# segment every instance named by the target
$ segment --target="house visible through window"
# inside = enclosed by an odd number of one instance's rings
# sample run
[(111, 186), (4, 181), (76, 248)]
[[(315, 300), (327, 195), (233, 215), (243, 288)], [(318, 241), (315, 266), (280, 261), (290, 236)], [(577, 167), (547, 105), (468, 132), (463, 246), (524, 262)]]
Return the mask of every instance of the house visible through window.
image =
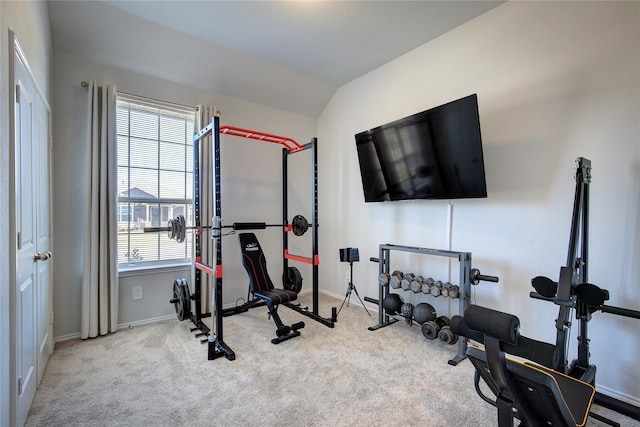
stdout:
[(175, 264), (190, 261), (192, 257), (192, 235), (188, 232), (184, 244), (169, 240), (166, 233), (144, 233), (144, 227), (164, 227), (170, 219), (182, 214), (190, 226), (193, 210), (193, 143), (194, 111), (187, 109), (182, 109), (129, 96), (118, 95), (117, 103), (118, 167), (118, 190), (117, 211), (118, 233), (118, 262), (120, 267), (137, 267)]

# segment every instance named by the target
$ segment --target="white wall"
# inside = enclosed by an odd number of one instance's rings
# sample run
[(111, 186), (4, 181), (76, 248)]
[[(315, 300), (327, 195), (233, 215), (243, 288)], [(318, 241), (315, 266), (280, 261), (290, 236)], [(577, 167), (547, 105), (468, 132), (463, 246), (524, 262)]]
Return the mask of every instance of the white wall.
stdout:
[[(473, 93), (478, 94), (489, 198), (451, 201), (453, 214), (451, 250), (473, 252), (473, 265), (486, 274), (500, 276), (500, 284), (482, 283), (474, 289), (473, 302), (519, 315), (524, 335), (555, 343), (554, 321), (558, 312), (556, 305), (528, 298), (531, 278), (543, 274), (557, 280), (560, 266), (566, 263), (574, 189), (574, 159), (581, 156), (592, 160), (589, 280), (610, 291), (610, 305), (640, 310), (638, 289), (640, 240), (640, 2), (509, 2), (340, 88), (318, 120), (320, 147), (320, 218), (323, 234), (321, 250), (323, 285), (327, 291), (344, 296), (346, 265), (338, 262), (338, 248), (352, 246), (360, 248), (361, 262), (354, 265), (354, 281), (361, 294), (377, 297), (377, 266), (367, 259), (378, 254), (379, 243), (438, 248), (448, 248), (448, 201), (428, 201), (364, 204), (354, 138), (356, 133)], [(636, 359), (640, 348), (637, 320), (597, 312), (590, 326), (592, 362), (598, 365), (598, 388), (637, 405), (640, 401), (640, 375)], [(391, 267), (447, 280), (447, 266), (426, 256), (394, 256)], [(442, 299), (404, 295), (415, 303), (427, 299), (446, 315), (447, 305)], [(454, 303), (449, 314), (458, 314)], [(576, 327), (572, 339), (575, 348)]]
[[(203, 104), (214, 105), (222, 112), (221, 124), (232, 125), (290, 137), (304, 144), (316, 135), (316, 120), (306, 117), (264, 107), (227, 96), (95, 63), (57, 51), (54, 56), (54, 109), (56, 113), (53, 126), (54, 225), (56, 262), (54, 266), (54, 338), (61, 339), (79, 336), (84, 218), (85, 213), (76, 207), (84, 207), (84, 191), (88, 177), (85, 136), (87, 127), (86, 114), (87, 92), (80, 85), (81, 81), (92, 79), (114, 83), (118, 90), (158, 99), (190, 105)], [(281, 222), (281, 151), (279, 146), (225, 136), (222, 147), (222, 203), (224, 224), (230, 224), (236, 221), (250, 221)], [(181, 271), (172, 269), (165, 274), (129, 275), (120, 279), (120, 306), (119, 323), (132, 323), (174, 314), (174, 308), (168, 302), (171, 296), (173, 280), (178, 277), (189, 277), (188, 268)], [(246, 297), (248, 286), (247, 275), (240, 263), (239, 248), (236, 237), (227, 237), (224, 241), (224, 304), (233, 304), (240, 297)], [(257, 233), (269, 261), (269, 271), (275, 281), (282, 275), (282, 254), (281, 233), (275, 228)], [(290, 195), (290, 217), (299, 212), (310, 218), (310, 204), (305, 196), (311, 192), (303, 180), (296, 182), (292, 179), (293, 183)], [(135, 284), (143, 286), (143, 300), (132, 301), (132, 288)]]
[(51, 59), (52, 51), (47, 6), (45, 2), (25, 2), (4, 1), (0, 3), (0, 214), (5, 220), (0, 222), (0, 376), (2, 380), (0, 388), (0, 425), (10, 425), (10, 396), (9, 392), (10, 364), (10, 322), (12, 310), (10, 303), (10, 247), (9, 224), (6, 220), (9, 216), (9, 208), (14, 205), (9, 201), (10, 183), (10, 152), (12, 144), (9, 133), (10, 93), (11, 88), (9, 76), (9, 52), (10, 47), (9, 30), (14, 31), (26, 55), (39, 87), (47, 101), (51, 100), (50, 93)]

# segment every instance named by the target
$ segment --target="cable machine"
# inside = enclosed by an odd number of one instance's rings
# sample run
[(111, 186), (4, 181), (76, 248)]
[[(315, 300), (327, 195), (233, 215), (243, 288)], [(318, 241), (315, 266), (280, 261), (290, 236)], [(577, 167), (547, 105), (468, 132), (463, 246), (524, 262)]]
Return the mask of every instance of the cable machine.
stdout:
[[(588, 282), (589, 204), (589, 188), (591, 181), (591, 160), (579, 156), (576, 160), (576, 183), (568, 251), (566, 265), (560, 268), (559, 280), (556, 282), (547, 277), (537, 276), (531, 280), (535, 291), (530, 293), (529, 297), (552, 302), (559, 306), (559, 313), (555, 323), (556, 331), (556, 341), (551, 368), (591, 384), (595, 384), (596, 366), (590, 363), (590, 356), (588, 332), (588, 323), (592, 318), (592, 314), (598, 311), (633, 318), (640, 319), (640, 311), (611, 306), (604, 304), (609, 298), (608, 291)], [(594, 402), (640, 421), (640, 408), (596, 391)], [(577, 358), (570, 362), (568, 356), (570, 335), (572, 323), (571, 316), (574, 308), (579, 329)]]
[[(220, 145), (220, 135), (224, 134), (282, 145), (282, 214), (283, 236), (283, 271), (287, 272), (289, 260), (306, 263), (312, 266), (312, 311), (287, 302), (286, 306), (329, 327), (334, 327), (335, 318), (325, 318), (319, 315), (318, 289), (318, 190), (317, 167), (317, 138), (313, 138), (309, 143), (302, 145), (290, 138), (229, 126), (220, 126), (218, 116), (214, 116), (211, 123), (195, 134), (193, 139), (194, 155), (194, 220), (196, 232), (195, 245), (195, 288), (193, 298), (196, 302), (194, 325), (208, 338), (203, 342), (208, 342), (208, 359), (212, 360), (224, 356), (229, 360), (235, 360), (235, 353), (224, 343), (223, 330), (223, 316), (246, 311), (257, 304), (250, 301), (230, 311), (223, 310), (222, 290), (223, 269), (222, 220)], [(306, 150), (311, 150), (312, 160), (312, 215), (310, 227), (312, 228), (311, 257), (290, 254), (288, 246), (288, 231), (292, 231), (292, 225), (288, 223), (288, 199), (287, 195), (288, 183), (288, 156)], [(200, 140), (210, 135), (212, 136), (213, 152), (215, 211), (214, 224), (212, 238), (214, 242), (216, 266), (208, 266), (202, 262), (202, 236), (204, 227), (201, 222), (200, 191)], [(211, 329), (200, 320), (205, 316), (201, 313), (200, 300), (202, 281), (202, 271), (215, 277), (213, 296)], [(233, 229), (264, 228), (264, 224), (252, 227), (252, 223), (245, 224)]]

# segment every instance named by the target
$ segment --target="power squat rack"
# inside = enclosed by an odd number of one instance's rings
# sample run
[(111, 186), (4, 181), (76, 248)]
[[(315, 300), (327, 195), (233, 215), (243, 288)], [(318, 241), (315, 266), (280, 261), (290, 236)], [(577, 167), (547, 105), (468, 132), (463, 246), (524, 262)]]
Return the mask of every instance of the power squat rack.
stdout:
[[(289, 260), (306, 263), (312, 265), (312, 310), (290, 303), (284, 305), (333, 329), (335, 316), (330, 319), (319, 316), (318, 279), (318, 180), (317, 157), (317, 138), (312, 138), (309, 143), (302, 145), (291, 138), (229, 126), (219, 126), (220, 117), (216, 115), (206, 127), (194, 134), (193, 140), (194, 158), (194, 203), (195, 249), (194, 295), (189, 298), (195, 300), (195, 312), (189, 315), (195, 326), (192, 331), (201, 330), (196, 336), (206, 336), (202, 343), (208, 343), (208, 360), (213, 360), (223, 356), (230, 360), (235, 360), (235, 352), (224, 342), (223, 329), (223, 317), (234, 314), (245, 312), (250, 308), (258, 306), (261, 302), (249, 301), (240, 306), (223, 310), (222, 232), (220, 234), (222, 213), (221, 192), (220, 135), (224, 134), (282, 145), (282, 187), (283, 257), (283, 271), (287, 273)], [(288, 156), (306, 150), (311, 150), (312, 164), (312, 216), (311, 220), (312, 236), (311, 241), (312, 257), (307, 257), (290, 254), (288, 247), (288, 233), (292, 227), (288, 222), (288, 199), (287, 195), (288, 183)], [(212, 136), (214, 169), (215, 217), (212, 238), (214, 240), (216, 265), (211, 267), (202, 262), (202, 236), (205, 228), (211, 228), (203, 225), (201, 220), (200, 199), (200, 141), (207, 136)], [(214, 290), (214, 303), (211, 314), (202, 314), (201, 303), (202, 272), (215, 277)], [(252, 223), (242, 223), (237, 229), (264, 228), (264, 224)], [(212, 316), (211, 329), (201, 319)]]

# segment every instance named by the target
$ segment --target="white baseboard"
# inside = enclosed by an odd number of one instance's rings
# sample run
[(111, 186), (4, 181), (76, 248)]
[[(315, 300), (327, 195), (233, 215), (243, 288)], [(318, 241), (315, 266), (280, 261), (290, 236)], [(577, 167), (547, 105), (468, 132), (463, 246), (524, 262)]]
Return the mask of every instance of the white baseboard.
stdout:
[[(319, 290), (319, 293), (344, 301), (346, 295), (339, 295), (332, 292), (327, 291), (323, 290)], [(363, 306), (355, 293), (352, 293), (348, 301), (349, 305), (355, 305), (359, 307), (363, 307)], [(378, 313), (378, 305), (373, 304), (369, 303), (365, 303), (365, 307), (369, 310), (373, 312)], [(363, 301), (364, 303), (364, 298)]]
[(637, 407), (640, 407), (640, 399), (624, 394), (606, 387), (600, 386), (596, 386), (596, 391), (605, 395)]
[(81, 338), (81, 334), (79, 332), (77, 333), (69, 334), (61, 336), (55, 337), (54, 338), (54, 344), (60, 342), (72, 340), (79, 339)]
[[(118, 325), (118, 329), (125, 329), (146, 324), (148, 324), (167, 320), (176, 319), (175, 313), (170, 315), (162, 316), (148, 319), (144, 319), (139, 321), (124, 323)], [(54, 338), (54, 344), (60, 342), (78, 339), (82, 338), (81, 337), (81, 332), (59, 336)]]
[(172, 320), (177, 318), (175, 314), (171, 314), (169, 315), (163, 316), (132, 322), (120, 324), (118, 325), (118, 329), (122, 329), (131, 328), (135, 326), (139, 326), (141, 325), (154, 323), (167, 320)]

